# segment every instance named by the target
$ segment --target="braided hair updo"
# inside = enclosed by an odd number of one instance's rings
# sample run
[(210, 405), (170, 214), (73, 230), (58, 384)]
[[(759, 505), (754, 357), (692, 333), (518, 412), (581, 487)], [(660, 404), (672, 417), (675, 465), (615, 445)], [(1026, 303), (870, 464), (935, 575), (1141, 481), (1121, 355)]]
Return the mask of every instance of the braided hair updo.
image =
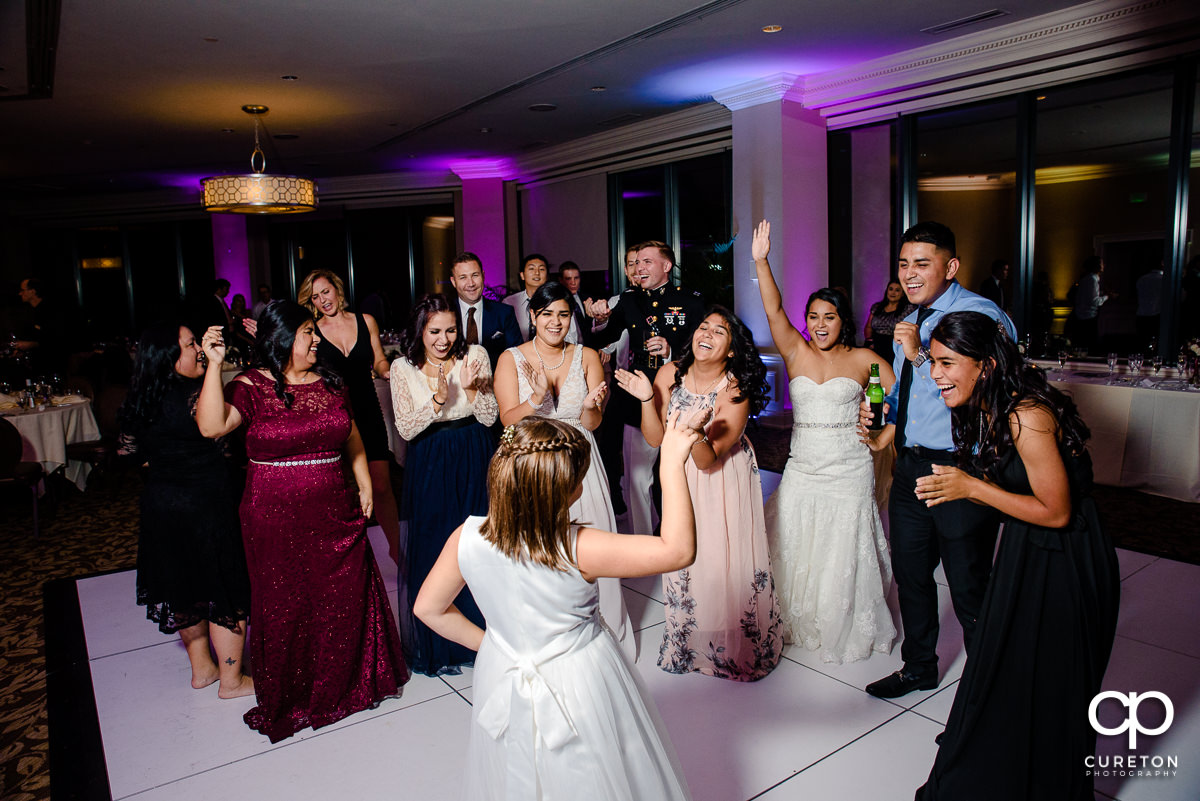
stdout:
[(488, 471), (489, 497), (495, 499), (481, 528), (481, 535), (511, 559), (526, 560), (561, 570), (576, 562), (569, 540), (571, 497), (580, 485), (591, 463), (591, 449), (583, 435), (571, 425), (552, 419), (530, 416), (506, 428)]

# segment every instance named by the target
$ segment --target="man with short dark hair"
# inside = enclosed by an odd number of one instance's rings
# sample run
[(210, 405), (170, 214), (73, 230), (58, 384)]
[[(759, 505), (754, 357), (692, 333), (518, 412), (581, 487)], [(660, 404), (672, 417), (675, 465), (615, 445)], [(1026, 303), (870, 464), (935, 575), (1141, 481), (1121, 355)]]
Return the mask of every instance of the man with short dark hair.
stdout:
[(592, 330), (592, 323), (587, 311), (592, 298), (585, 298), (579, 295), (582, 281), (581, 270), (574, 261), (565, 261), (559, 267), (559, 281), (571, 294), (570, 303), (573, 320), (573, 326), (578, 332), (577, 340), (590, 347), (595, 339)]
[(270, 286), (264, 282), (257, 285), (257, 299), (251, 310), (251, 315), (256, 321), (272, 299), (272, 295)]
[(66, 360), (66, 323), (56, 303), (47, 296), (48, 290), (45, 283), (35, 278), (26, 278), (20, 284), (18, 294), (22, 302), (32, 307), (32, 322), (24, 336), (13, 342), (13, 347), (30, 354), (36, 372), (50, 372), (64, 369)]
[(480, 256), (472, 252), (464, 252), (456, 256), (452, 265), (450, 279), (457, 295), (458, 333), (470, 344), (480, 344), (487, 350), (493, 370), (500, 354), (509, 347), (521, 344), (521, 333), (512, 309), (507, 305), (483, 297), (484, 280)]
[(1001, 309), (1007, 309), (1005, 286), (1010, 270), (1009, 261), (1002, 259), (997, 259), (992, 262), (990, 274), (980, 285), (978, 289), (978, 294), (994, 303)]
[[(939, 683), (937, 644), (939, 629), (939, 612), (934, 570), (941, 561), (968, 655), (990, 573), (999, 520), (995, 510), (963, 499), (929, 507), (914, 494), (917, 477), (931, 474), (934, 464), (955, 464), (950, 412), (930, 374), (929, 355), (930, 334), (945, 313), (976, 310), (992, 317), (1015, 340), (1015, 329), (1010, 319), (995, 303), (965, 289), (954, 279), (959, 268), (954, 233), (938, 222), (920, 222), (902, 235), (897, 277), (915, 311), (895, 326), (894, 337), (894, 370), (899, 379), (886, 398), (885, 413), (894, 413), (897, 456), (889, 502), (891, 559), (898, 592), (904, 638), (902, 646), (903, 668), (865, 688), (870, 695), (892, 699), (916, 690), (933, 690)], [(870, 421), (870, 405), (863, 401), (863, 421)]]

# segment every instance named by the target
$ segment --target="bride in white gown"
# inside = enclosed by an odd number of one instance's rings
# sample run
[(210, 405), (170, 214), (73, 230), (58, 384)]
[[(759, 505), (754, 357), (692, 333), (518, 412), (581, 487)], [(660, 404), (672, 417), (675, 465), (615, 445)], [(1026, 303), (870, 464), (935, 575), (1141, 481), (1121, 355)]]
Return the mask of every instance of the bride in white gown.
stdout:
[(884, 391), (896, 381), (891, 367), (870, 349), (853, 347), (854, 327), (846, 297), (832, 288), (817, 290), (808, 300), (805, 317), (809, 338), (805, 338), (789, 321), (767, 259), (770, 248), (770, 224), (764, 221), (756, 228), (752, 248), (761, 296), (776, 346), (785, 360), (794, 417), (790, 454), (778, 489), (767, 504), (766, 522), (777, 593), (783, 615), (786, 640), (818, 652), (823, 661), (837, 663), (865, 659), (874, 651), (889, 653), (896, 632), (886, 600), (892, 579), (888, 550), (875, 497), (871, 450), (858, 437), (859, 408), (872, 363), (878, 363)]
[[(560, 420), (578, 428), (591, 448), (591, 466), (584, 476), (582, 494), (571, 506), (571, 519), (576, 522), (608, 531), (615, 530), (616, 525), (606, 473), (592, 432), (601, 422), (603, 398), (607, 388), (598, 354), (594, 349), (567, 343), (565, 339), (572, 319), (567, 290), (555, 281), (539, 288), (530, 299), (533, 338), (529, 342), (506, 350), (498, 359), (495, 376), (495, 392), (502, 424), (508, 425), (532, 415)], [(619, 578), (602, 578), (599, 585), (600, 614), (632, 662), (636, 660), (636, 638), (626, 608)]]

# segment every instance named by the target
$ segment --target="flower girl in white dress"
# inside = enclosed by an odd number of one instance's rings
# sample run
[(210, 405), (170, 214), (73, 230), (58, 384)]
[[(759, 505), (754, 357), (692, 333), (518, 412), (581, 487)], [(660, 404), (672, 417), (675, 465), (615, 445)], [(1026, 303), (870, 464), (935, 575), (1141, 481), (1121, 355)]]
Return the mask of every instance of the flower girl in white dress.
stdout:
[[(569, 509), (580, 494), (592, 451), (582, 434), (570, 424), (532, 416), (506, 428), (489, 471), (490, 512), (487, 518), (470, 517), (451, 537), (417, 597), (413, 611), (433, 630), (476, 651), (473, 709), (462, 796), (467, 799), (573, 799), (577, 801), (677, 800), (690, 798), (680, 767), (652, 701), (598, 612), (597, 578), (652, 575), (685, 567), (695, 558), (695, 525), (684, 466), (698, 435), (677, 415), (670, 420), (661, 449), (662, 537), (630, 536), (572, 524)], [(465, 583), (469, 586), (487, 621), (486, 631), (471, 623), (452, 604)]]

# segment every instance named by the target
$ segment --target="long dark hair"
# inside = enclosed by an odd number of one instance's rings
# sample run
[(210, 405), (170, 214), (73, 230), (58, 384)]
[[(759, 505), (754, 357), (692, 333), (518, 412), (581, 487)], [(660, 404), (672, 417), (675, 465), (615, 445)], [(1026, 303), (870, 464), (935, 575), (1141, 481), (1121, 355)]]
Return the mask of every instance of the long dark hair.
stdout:
[(1014, 409), (1035, 405), (1045, 407), (1057, 421), (1059, 445), (1075, 455), (1081, 451), (1090, 433), (1070, 397), (1050, 385), (1041, 371), (1024, 362), (1015, 344), (996, 320), (980, 312), (963, 311), (945, 314), (932, 332), (931, 338), (957, 354), (980, 362), (984, 366), (968, 403), (951, 409), (952, 427), (957, 459), (963, 468), (972, 468), (986, 475), (992, 475), (1003, 455), (1013, 447), (1014, 438), (1009, 419)]
[(128, 393), (118, 413), (118, 419), (123, 431), (135, 435), (154, 422), (161, 409), (163, 399), (170, 388), (184, 379), (175, 371), (175, 365), (181, 357), (180, 330), (183, 324), (178, 321), (157, 323), (144, 330), (139, 339)]
[(848, 298), (839, 290), (827, 287), (816, 290), (810, 295), (806, 303), (805, 312), (806, 318), (814, 302), (818, 300), (827, 302), (834, 306), (837, 314), (841, 321), (841, 330), (835, 344), (855, 347), (856, 335), (853, 313)]
[[(423, 340), (424, 330), (433, 314), (447, 312), (453, 315), (458, 325), (457, 301), (453, 306), (444, 294), (430, 293), (420, 298), (411, 313), (408, 327), (405, 331), (400, 344), (401, 350), (407, 360), (417, 368), (422, 368), (426, 361), (426, 354)], [(449, 352), (448, 357), (462, 357), (467, 351), (466, 339), (460, 330)]]
[[(730, 334), (730, 347), (733, 354), (726, 359), (726, 372), (732, 375), (737, 385), (738, 396), (732, 398), (733, 403), (750, 402), (750, 416), (755, 417), (768, 403), (768, 386), (766, 382), (766, 369), (750, 331), (734, 313), (721, 305), (711, 305), (704, 311), (701, 321), (716, 313), (723, 319)], [(681, 385), (686, 373), (695, 360), (690, 337), (684, 346), (678, 363), (672, 390)]]
[[(315, 325), (312, 315), (307, 309), (293, 301), (281, 299), (270, 302), (259, 317), (255, 344), (256, 352), (260, 361), (270, 372), (275, 381), (275, 394), (289, 410), (294, 400), (294, 395), (288, 391), (284, 371), (290, 362), (297, 332), (306, 322)], [(338, 392), (343, 386), (342, 378), (319, 359), (312, 369), (321, 377), (327, 389)]]

